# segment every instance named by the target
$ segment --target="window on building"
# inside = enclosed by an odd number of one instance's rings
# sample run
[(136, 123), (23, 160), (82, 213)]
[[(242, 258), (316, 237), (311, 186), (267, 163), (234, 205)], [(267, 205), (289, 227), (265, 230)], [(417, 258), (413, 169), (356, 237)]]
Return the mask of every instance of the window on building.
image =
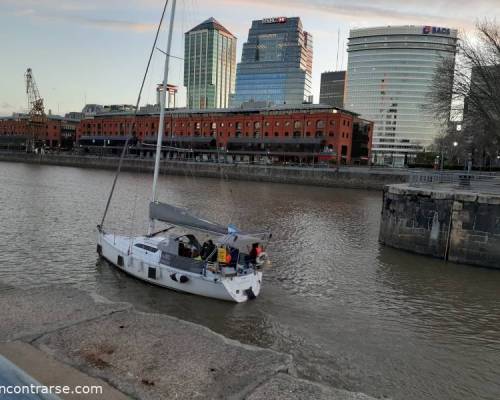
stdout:
[(316, 128), (321, 129), (319, 128), (324, 128), (325, 126), (325, 121), (321, 120), (320, 120), (316, 122)]

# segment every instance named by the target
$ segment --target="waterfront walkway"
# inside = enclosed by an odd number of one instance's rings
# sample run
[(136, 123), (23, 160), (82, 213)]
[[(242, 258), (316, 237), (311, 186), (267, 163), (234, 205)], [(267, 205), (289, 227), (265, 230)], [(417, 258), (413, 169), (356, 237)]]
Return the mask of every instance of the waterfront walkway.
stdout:
[(111, 302), (95, 294), (77, 290), (69, 286), (53, 286), (31, 290), (7, 288), (0, 291), (0, 354), (22, 369), (42, 385), (95, 385), (104, 387), (101, 395), (78, 396), (73, 394), (59, 395), (64, 400), (88, 398), (93, 399), (121, 400), (129, 397), (143, 399), (240, 399), (257, 400), (290, 399), (371, 400), (369, 396), (333, 388), (297, 378), (292, 357), (282, 353), (243, 344), (226, 338), (204, 327), (168, 316), (138, 312), (130, 304)]

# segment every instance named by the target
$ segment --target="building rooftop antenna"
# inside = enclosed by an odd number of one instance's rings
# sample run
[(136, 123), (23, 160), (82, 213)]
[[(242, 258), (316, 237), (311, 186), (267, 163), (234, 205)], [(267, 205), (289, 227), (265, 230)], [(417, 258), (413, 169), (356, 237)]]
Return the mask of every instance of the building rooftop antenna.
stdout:
[(338, 39), (337, 46), (336, 61), (336, 65), (335, 70), (337, 71), (339, 70), (338, 65), (339, 54), (340, 38), (340, 28), (338, 28)]

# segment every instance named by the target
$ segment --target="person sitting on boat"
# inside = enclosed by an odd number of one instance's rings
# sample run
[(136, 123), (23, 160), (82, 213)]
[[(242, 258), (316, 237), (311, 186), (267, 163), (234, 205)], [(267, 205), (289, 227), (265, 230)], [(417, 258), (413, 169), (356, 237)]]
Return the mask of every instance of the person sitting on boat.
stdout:
[(259, 243), (253, 243), (252, 246), (252, 248), (249, 254), (249, 259), (251, 263), (256, 264), (257, 262), (257, 257), (261, 254), (262, 250), (259, 245)]
[(216, 247), (212, 240), (210, 239), (203, 243), (200, 255), (203, 260), (211, 261), (215, 261), (215, 260), (217, 256), (216, 251)]
[(237, 266), (239, 255), (239, 250), (236, 248), (230, 247), (229, 250), (230, 259), (229, 263), (228, 263), (230, 267), (234, 268), (238, 267)]
[(201, 261), (202, 259), (202, 258), (199, 251), (195, 249), (192, 253), (193, 257), (194, 260)]

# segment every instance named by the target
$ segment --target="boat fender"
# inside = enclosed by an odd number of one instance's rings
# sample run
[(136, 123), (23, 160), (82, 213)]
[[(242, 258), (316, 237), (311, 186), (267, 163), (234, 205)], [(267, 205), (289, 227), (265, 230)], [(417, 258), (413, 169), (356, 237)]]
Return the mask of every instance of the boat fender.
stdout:
[(177, 281), (176, 273), (172, 273), (170, 276), (170, 277), (172, 280), (177, 282), (178, 280)]
[(256, 296), (253, 291), (251, 286), (250, 288), (249, 288), (244, 291), (248, 298), (248, 299), (252, 300), (256, 298)]
[(268, 258), (267, 253), (263, 252), (256, 257), (256, 264), (260, 265), (264, 264), (267, 260)]
[(179, 280), (181, 284), (182, 283), (186, 283), (190, 280), (189, 279), (187, 276), (183, 275), (181, 275)]

